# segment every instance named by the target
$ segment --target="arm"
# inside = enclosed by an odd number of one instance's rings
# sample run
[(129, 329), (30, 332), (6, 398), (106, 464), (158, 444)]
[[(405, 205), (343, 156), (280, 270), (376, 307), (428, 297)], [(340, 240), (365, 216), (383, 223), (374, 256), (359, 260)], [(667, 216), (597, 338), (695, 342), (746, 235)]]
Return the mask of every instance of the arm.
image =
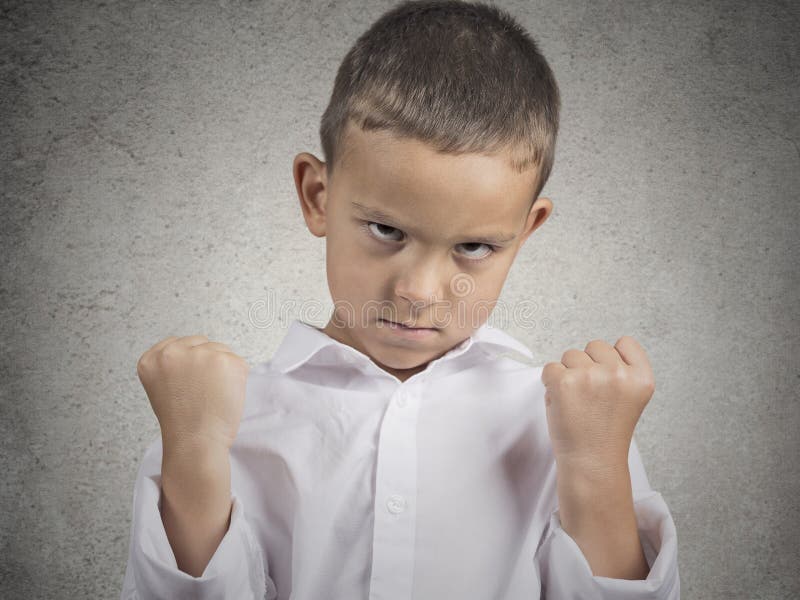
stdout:
[(200, 577), (229, 527), (231, 511), (230, 459), (228, 449), (205, 446), (183, 449), (165, 447), (161, 481), (162, 497), (160, 512), (166, 533), (179, 569), (195, 577)]
[[(599, 339), (590, 341), (583, 351), (572, 349), (566, 351), (559, 362), (546, 363), (541, 372), (548, 429), (555, 459), (555, 484), (559, 498), (559, 509), (552, 514), (549, 531), (537, 555), (545, 597), (562, 599), (593, 598), (677, 600), (680, 595), (675, 528), (663, 498), (654, 493), (637, 499), (634, 490), (641, 490), (643, 470), (633, 442), (633, 432), (642, 412), (656, 389), (651, 366), (643, 348), (631, 336), (621, 336), (613, 347)], [(634, 455), (638, 464), (628, 464)]]
[(248, 599), (261, 598), (265, 592), (274, 592), (274, 586), (267, 587), (267, 571), (258, 542), (244, 516), (241, 500), (232, 496), (230, 456), (244, 408), (249, 366), (225, 344), (210, 342), (205, 335), (165, 338), (146, 351), (137, 362), (137, 372), (161, 428), (161, 443), (146, 454), (134, 491), (134, 510), (129, 562), (123, 587), (122, 598), (157, 599), (188, 597), (199, 599), (224, 597)]
[(634, 510), (630, 474), (627, 464), (604, 471), (592, 472), (567, 464), (560, 464), (557, 470), (557, 488), (560, 501), (560, 516), (563, 529), (577, 544), (588, 561), (593, 575), (619, 579), (640, 580), (646, 579), (649, 569), (638, 534), (636, 516)]
[[(161, 439), (155, 439), (146, 450), (138, 471), (133, 493), (133, 506), (128, 557), (120, 600), (173, 600), (177, 598), (193, 598), (197, 600), (232, 598), (247, 600), (274, 600), (277, 595), (275, 584), (270, 576), (266, 556), (246, 515), (246, 509), (241, 496), (236, 494), (235, 477), (227, 501), (231, 503), (230, 520), (218, 545), (206, 550), (211, 556), (198, 576), (194, 576), (179, 567), (178, 559), (168, 538), (162, 512), (168, 501), (162, 485), (162, 476), (168, 472), (163, 466)], [(195, 539), (189, 524), (188, 540)], [(177, 556), (181, 556), (181, 550), (176, 543)]]
[[(614, 577), (599, 569), (594, 558), (590, 566), (589, 550), (582, 540), (581, 545), (565, 530), (560, 516), (566, 505), (560, 497), (558, 478), (562, 476), (554, 464), (545, 494), (553, 508), (550, 519), (535, 555), (535, 562), (542, 586), (542, 600), (576, 600), (584, 598), (595, 598), (599, 600), (680, 600), (680, 579), (678, 565), (676, 528), (669, 509), (662, 496), (650, 486), (635, 440), (631, 440), (628, 468), (632, 490), (632, 504), (636, 520), (637, 536), (645, 555), (648, 567), (643, 578)], [(596, 491), (597, 501), (604, 492)]]

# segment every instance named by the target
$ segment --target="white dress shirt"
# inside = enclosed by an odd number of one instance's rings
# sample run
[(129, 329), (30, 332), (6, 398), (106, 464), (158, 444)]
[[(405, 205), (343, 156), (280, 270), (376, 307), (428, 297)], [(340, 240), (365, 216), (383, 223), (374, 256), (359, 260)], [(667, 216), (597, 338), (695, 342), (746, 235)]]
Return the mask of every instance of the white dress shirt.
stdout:
[(649, 484), (635, 441), (630, 444), (629, 465), (639, 535), (650, 570), (646, 580), (625, 580), (595, 576), (576, 542), (560, 526), (556, 485), (556, 469), (547, 424), (541, 370), (527, 347), (505, 332), (486, 323), (469, 337), (404, 382), (379, 368), (367, 355), (334, 339), (314, 326), (295, 319), (271, 360), (250, 368), (243, 417), (230, 455), (232, 512), (229, 528), (200, 578), (179, 571), (160, 516), (161, 438), (154, 440), (144, 454), (135, 483), (129, 553), (121, 599), (225, 598), (247, 600), (391, 600), (680, 599), (676, 529), (665, 500)]

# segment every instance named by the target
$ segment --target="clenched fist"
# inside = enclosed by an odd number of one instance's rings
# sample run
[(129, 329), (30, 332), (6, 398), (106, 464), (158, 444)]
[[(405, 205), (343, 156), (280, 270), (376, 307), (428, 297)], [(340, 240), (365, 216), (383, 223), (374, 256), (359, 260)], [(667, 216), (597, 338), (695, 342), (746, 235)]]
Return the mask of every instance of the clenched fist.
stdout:
[(588, 342), (584, 351), (570, 349), (564, 353), (560, 362), (546, 363), (541, 374), (541, 379), (546, 388), (545, 400), (548, 425), (556, 461), (566, 466), (597, 470), (627, 466), (629, 449), (634, 430), (640, 416), (655, 390), (654, 376), (645, 352), (639, 343), (630, 336), (622, 336), (613, 347), (601, 339)]
[(212, 446), (229, 451), (236, 437), (244, 407), (246, 384), (249, 368), (245, 360), (234, 353), (226, 344), (210, 341), (203, 334), (183, 337), (171, 336), (157, 343), (142, 355), (137, 364), (137, 373), (160, 425), (164, 448), (195, 448)]

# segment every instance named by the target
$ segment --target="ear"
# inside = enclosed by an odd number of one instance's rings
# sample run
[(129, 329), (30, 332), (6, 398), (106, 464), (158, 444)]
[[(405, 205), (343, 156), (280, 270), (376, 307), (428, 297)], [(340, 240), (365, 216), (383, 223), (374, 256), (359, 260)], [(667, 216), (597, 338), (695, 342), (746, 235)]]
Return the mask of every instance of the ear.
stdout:
[(324, 237), (326, 233), (326, 210), (328, 186), (326, 164), (311, 154), (303, 152), (297, 155), (293, 162), (293, 175), (300, 204), (308, 228), (315, 237)]
[(521, 235), (520, 247), (535, 230), (544, 223), (551, 213), (553, 209), (553, 204), (548, 197), (539, 197), (532, 205), (528, 214), (525, 226)]

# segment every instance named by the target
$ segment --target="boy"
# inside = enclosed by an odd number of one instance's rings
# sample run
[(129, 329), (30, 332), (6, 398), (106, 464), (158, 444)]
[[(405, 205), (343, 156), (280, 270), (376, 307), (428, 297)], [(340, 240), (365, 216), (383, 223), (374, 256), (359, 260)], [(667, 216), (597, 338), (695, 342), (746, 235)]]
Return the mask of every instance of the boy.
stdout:
[(335, 311), (323, 329), (295, 320), (272, 359), (251, 369), (228, 346), (199, 335), (164, 338), (141, 356), (137, 368), (163, 434), (146, 451), (136, 480), (130, 547), (122, 598), (439, 599), (679, 598), (676, 531), (664, 499), (650, 487), (632, 434), (655, 385), (644, 350), (626, 335), (613, 347), (599, 339), (538, 368), (528, 347), (486, 322), (517, 252), (552, 211), (552, 202), (540, 195), (553, 163), (560, 97), (551, 70), (528, 35), (506, 13), (482, 3), (403, 2), (382, 16), (355, 44), (340, 67), (320, 131), (327, 164), (304, 152), (294, 158), (293, 173), (305, 222), (313, 235), (326, 237), (327, 275)]

